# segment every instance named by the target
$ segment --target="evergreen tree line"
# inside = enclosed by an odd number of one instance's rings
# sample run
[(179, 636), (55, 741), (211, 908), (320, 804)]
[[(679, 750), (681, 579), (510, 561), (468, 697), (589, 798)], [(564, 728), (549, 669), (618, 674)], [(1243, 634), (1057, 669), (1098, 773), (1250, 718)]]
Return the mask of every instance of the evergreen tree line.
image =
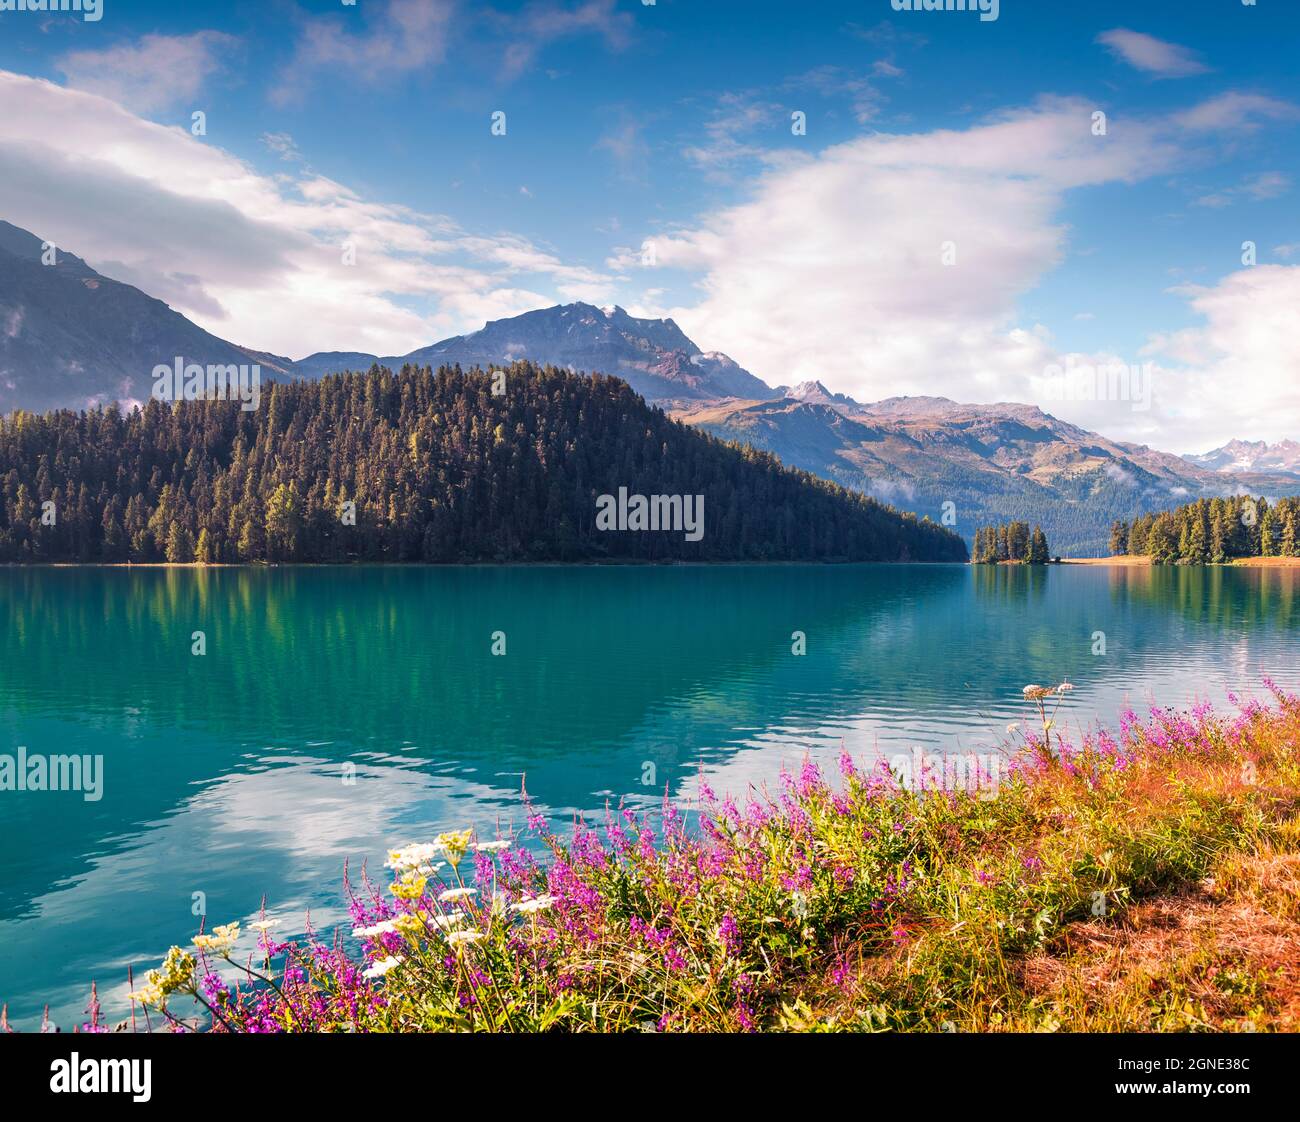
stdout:
[[(16, 413), (0, 421), (0, 562), (202, 562), (658, 560), (966, 560), (962, 539), (938, 525), (782, 465), (772, 455), (707, 436), (650, 407), (622, 381), (518, 363), (504, 370), (504, 393), (493, 394), (493, 372), (403, 367), (264, 386), (260, 408), (246, 412), (230, 401), (149, 402), (141, 409)], [(692, 543), (679, 530), (609, 531), (596, 527), (597, 497), (624, 487), (633, 495), (704, 495), (704, 537)]]
[(1028, 522), (1012, 521), (1005, 523), (978, 528), (975, 533), (971, 559), (973, 563), (1019, 562), (1029, 564), (1045, 564), (1051, 559), (1047, 538), (1041, 527), (1036, 525), (1031, 532)]
[(1202, 499), (1171, 510), (1140, 516), (1131, 522), (1117, 521), (1111, 527), (1110, 543), (1112, 553), (1120, 555), (1149, 556), (1155, 564), (1200, 564), (1221, 563), (1244, 557), (1300, 556), (1300, 497), (1282, 498), (1270, 504), (1267, 499), (1241, 495), (1224, 498)]

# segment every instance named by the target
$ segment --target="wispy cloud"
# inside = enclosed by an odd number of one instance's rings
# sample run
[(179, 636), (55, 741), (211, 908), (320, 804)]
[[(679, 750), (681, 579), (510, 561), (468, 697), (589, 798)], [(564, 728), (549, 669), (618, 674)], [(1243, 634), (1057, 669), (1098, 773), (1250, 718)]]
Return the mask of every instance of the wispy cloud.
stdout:
[(1262, 201), (1280, 197), (1289, 191), (1292, 184), (1290, 178), (1282, 173), (1274, 171), (1249, 176), (1238, 185), (1226, 188), (1198, 197), (1193, 201), (1193, 205), (1215, 208), (1226, 207), (1243, 198), (1252, 201)]
[(621, 50), (630, 43), (634, 22), (630, 14), (618, 10), (615, 0), (587, 0), (574, 4), (561, 3), (556, 0), (540, 0), (529, 5), (516, 15), (503, 16), (498, 14), (495, 20), (508, 39), (503, 58), (504, 76), (508, 78), (516, 77), (530, 66), (546, 46), (558, 40), (579, 35), (598, 35), (610, 50)]
[[(283, 104), (301, 100), (310, 86), (331, 69), (348, 75), (348, 80), (375, 83), (441, 62), (445, 55), (450, 25), (456, 6), (453, 0), (377, 0), (340, 13), (305, 15), (291, 61), (281, 71), (281, 78), (270, 94), (274, 103)], [(356, 26), (359, 20), (365, 21), (361, 29)]]
[(285, 161), (294, 162), (302, 162), (302, 156), (292, 136), (284, 132), (269, 132), (263, 134), (259, 139), (264, 146)]
[[(823, 65), (789, 79), (784, 85), (791, 90), (811, 90), (826, 98), (844, 97), (849, 101), (855, 120), (860, 124), (865, 124), (876, 117), (885, 98), (876, 84), (864, 76), (834, 65)], [(873, 66), (873, 75), (880, 77), (898, 77), (903, 72), (891, 63), (880, 61)]]
[(1114, 55), (1135, 68), (1159, 78), (1179, 78), (1205, 73), (1210, 69), (1188, 48), (1142, 33), (1120, 27), (1098, 34), (1096, 41), (1109, 48)]
[(1293, 103), (1259, 94), (1231, 91), (1209, 99), (1177, 115), (1174, 119), (1179, 126), (1190, 131), (1218, 131), (1251, 132), (1261, 128), (1265, 122), (1295, 120), (1300, 118), (1300, 109)]
[(240, 44), (233, 36), (214, 31), (201, 31), (185, 36), (146, 35), (138, 41), (105, 48), (70, 52), (57, 59), (54, 65), (71, 87), (107, 97), (140, 113), (150, 113), (192, 102), (210, 76), (221, 68), (226, 58)]
[(595, 148), (609, 153), (620, 176), (629, 181), (643, 181), (647, 176), (650, 159), (650, 147), (645, 134), (645, 127), (642, 120), (624, 111), (620, 116), (619, 123), (606, 131), (596, 142)]

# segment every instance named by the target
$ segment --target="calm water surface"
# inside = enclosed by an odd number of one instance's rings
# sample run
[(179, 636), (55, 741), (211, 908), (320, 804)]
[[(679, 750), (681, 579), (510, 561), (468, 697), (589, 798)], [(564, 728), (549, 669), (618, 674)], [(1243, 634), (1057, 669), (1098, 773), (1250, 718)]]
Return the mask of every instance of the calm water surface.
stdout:
[[(45, 1002), (65, 1029), (79, 1016), (94, 977), (110, 1018), (124, 1015), (127, 965), (145, 969), (196, 930), (192, 894), (204, 892), (210, 923), (253, 916), (262, 897), (292, 933), (309, 908), (317, 928), (342, 918), (342, 863), (380, 862), (387, 847), (472, 823), (484, 834), (521, 821), (521, 782), (539, 808), (561, 820), (620, 799), (649, 806), (665, 785), (688, 801), (702, 775), (717, 792), (741, 794), (809, 755), (831, 763), (842, 744), (860, 758), (912, 748), (988, 751), (1004, 740), (1007, 723), (1025, 714), (1020, 687), (1068, 678), (1077, 686), (1061, 716), (1073, 727), (1113, 721), (1123, 708), (1262, 694), (1262, 674), (1299, 688), (1300, 574), (1295, 570), (1049, 568), (1036, 571), (952, 566), (687, 568), (0, 569), (0, 752), (102, 754), (105, 787), (98, 803), (73, 792), (0, 792), (0, 995), (19, 1027), (33, 1027)], [(194, 631), (206, 633), (206, 655), (191, 655)], [(791, 654), (793, 632), (805, 633), (807, 654)], [(504, 632), (506, 655), (492, 655), (493, 632)], [(1106, 655), (1093, 655), (1096, 632), (1105, 633)]]

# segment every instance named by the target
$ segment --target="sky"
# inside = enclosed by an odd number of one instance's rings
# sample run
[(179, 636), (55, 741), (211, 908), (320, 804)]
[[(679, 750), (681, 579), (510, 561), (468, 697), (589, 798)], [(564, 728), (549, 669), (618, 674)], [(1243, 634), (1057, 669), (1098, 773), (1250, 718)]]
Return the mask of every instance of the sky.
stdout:
[(904, 0), (818, 0), (805, 6), (754, 0), (501, 0), (237, 0), (217, 5), (105, 0), (97, 13), (9, 10), (0, 0), (0, 215), (158, 297), (220, 337), (293, 358), (328, 349), (395, 355), (533, 308), (579, 300), (674, 319), (702, 349), (722, 351), (774, 386), (814, 379), (863, 401), (926, 393), (967, 401), (1023, 400), (1105, 435), (1175, 452), (1202, 452), (1233, 439), (1300, 439), (1299, 5), (1294, 0), (1102, 2), (1001, 0), (996, 13), (910, 10)]

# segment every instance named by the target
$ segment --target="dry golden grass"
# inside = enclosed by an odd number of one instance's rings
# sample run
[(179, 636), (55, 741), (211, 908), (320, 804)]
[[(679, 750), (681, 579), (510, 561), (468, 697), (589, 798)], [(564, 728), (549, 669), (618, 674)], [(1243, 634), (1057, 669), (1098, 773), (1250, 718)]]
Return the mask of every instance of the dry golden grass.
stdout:
[(1092, 558), (1062, 558), (1062, 564), (1115, 566), (1120, 567), (1151, 567), (1151, 558), (1146, 556), (1115, 555), (1110, 557)]

